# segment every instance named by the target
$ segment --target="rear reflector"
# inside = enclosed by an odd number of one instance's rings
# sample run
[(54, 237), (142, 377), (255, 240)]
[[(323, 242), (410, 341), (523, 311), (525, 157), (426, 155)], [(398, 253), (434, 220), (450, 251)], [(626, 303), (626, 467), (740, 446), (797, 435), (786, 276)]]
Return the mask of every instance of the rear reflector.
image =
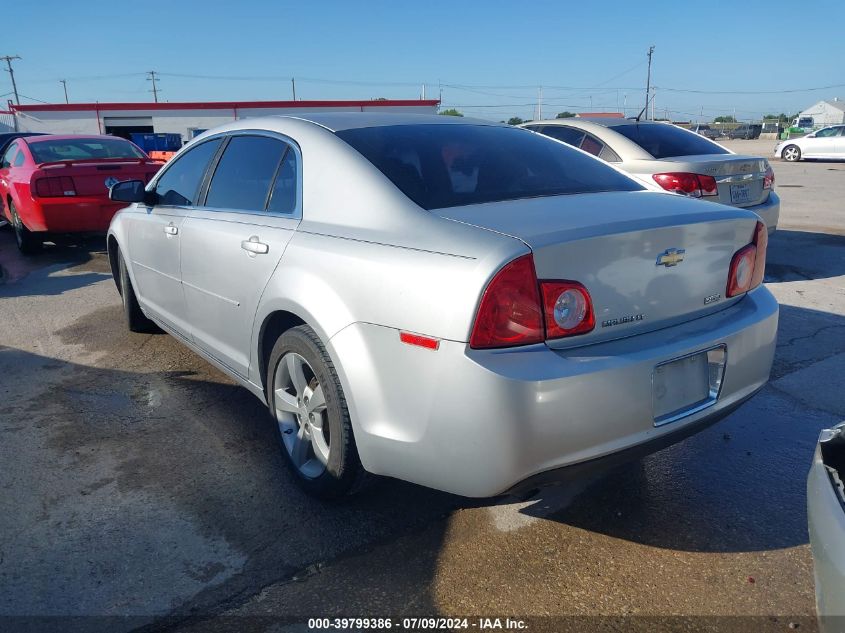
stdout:
[(714, 196), (718, 195), (718, 190), (716, 181), (714, 177), (708, 175), (682, 172), (653, 174), (653, 179), (665, 190), (674, 192), (693, 197), (701, 197)]
[(400, 338), (401, 342), (411, 345), (417, 346), (432, 350), (436, 350), (439, 349), (440, 340), (426, 336), (405, 332), (400, 332)]
[(75, 196), (76, 192), (74, 183), (72, 177), (50, 177), (48, 178), (41, 178), (35, 181), (34, 191), (37, 196), (42, 197), (52, 197)]

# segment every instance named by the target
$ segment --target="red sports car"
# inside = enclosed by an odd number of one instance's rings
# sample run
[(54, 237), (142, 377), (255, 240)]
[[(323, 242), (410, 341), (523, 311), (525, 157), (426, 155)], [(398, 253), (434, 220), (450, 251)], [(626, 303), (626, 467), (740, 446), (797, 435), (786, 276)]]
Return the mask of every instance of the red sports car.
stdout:
[(16, 139), (8, 146), (0, 159), (0, 211), (13, 226), (20, 251), (29, 254), (39, 249), (49, 233), (105, 233), (113, 216), (122, 205), (108, 200), (109, 188), (118, 181), (131, 180), (149, 181), (161, 166), (160, 162), (153, 161), (139, 148), (127, 140), (110, 136), (74, 136), (42, 135)]

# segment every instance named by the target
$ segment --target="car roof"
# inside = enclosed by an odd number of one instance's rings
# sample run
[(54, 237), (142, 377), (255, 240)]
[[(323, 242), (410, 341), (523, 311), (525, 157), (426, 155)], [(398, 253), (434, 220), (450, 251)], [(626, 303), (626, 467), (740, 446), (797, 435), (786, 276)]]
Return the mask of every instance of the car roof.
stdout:
[[(336, 132), (345, 130), (385, 126), (430, 124), (439, 125), (461, 124), (468, 125), (480, 125), (502, 127), (511, 127), (506, 124), (478, 119), (434, 114), (425, 114), (369, 112), (323, 112), (319, 113), (304, 113), (295, 115), (278, 115), (269, 118), (283, 118), (304, 120), (321, 126), (331, 131)], [(243, 119), (247, 127), (249, 126), (249, 119)]]

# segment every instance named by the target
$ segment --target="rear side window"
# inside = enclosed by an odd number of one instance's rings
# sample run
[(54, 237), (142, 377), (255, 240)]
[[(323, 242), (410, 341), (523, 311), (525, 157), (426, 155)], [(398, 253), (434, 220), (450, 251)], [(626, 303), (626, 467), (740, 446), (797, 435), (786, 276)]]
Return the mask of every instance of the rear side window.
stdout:
[(29, 144), (30, 150), (36, 163), (44, 163), (71, 160), (126, 158), (132, 159), (147, 158), (144, 154), (133, 145), (124, 139), (114, 138), (77, 138), (73, 139), (55, 139), (40, 141), (32, 140)]
[(694, 155), (713, 155), (728, 154), (728, 151), (696, 134), (669, 124), (655, 123), (648, 123), (642, 124), (633, 123), (611, 127), (612, 130), (624, 136), (642, 148), (656, 159)]
[(294, 212), (296, 208), (296, 196), (298, 184), (296, 155), (292, 149), (288, 149), (279, 167), (273, 187), (268, 205), (268, 211), (283, 214), (290, 214)]
[(585, 136), (585, 132), (581, 130), (562, 126), (545, 126), (539, 129), (541, 133), (552, 138), (559, 140), (575, 147), (580, 147)]
[(286, 144), (276, 139), (260, 136), (234, 136), (227, 145), (212, 178), (204, 206), (225, 209), (263, 211), (266, 206), (271, 185), (284, 155), (288, 148)]
[(633, 191), (643, 189), (636, 182), (613, 169), (562, 144), (520, 128), (466, 124), (418, 124), (374, 127), (344, 130), (335, 133), (369, 160), (409, 198), (426, 210), (524, 198), (606, 191)]
[(214, 139), (200, 144), (192, 148), (171, 162), (157, 181), (155, 189), (159, 197), (158, 204), (170, 206), (190, 206), (194, 205), (203, 179), (210, 163), (221, 143), (221, 139)]

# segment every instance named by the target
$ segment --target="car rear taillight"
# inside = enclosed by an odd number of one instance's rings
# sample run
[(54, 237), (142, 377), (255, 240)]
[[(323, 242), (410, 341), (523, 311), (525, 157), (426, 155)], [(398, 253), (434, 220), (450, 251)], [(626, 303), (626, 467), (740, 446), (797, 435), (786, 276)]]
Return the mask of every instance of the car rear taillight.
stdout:
[(718, 190), (716, 181), (714, 177), (707, 175), (683, 172), (673, 172), (667, 173), (654, 174), (653, 179), (665, 190), (674, 192), (693, 197), (699, 197), (714, 196), (718, 195)]
[(756, 225), (752, 242), (735, 253), (731, 261), (726, 292), (726, 297), (732, 297), (749, 291), (761, 284), (764, 278), (768, 235), (765, 225), (758, 221)]
[(538, 284), (531, 253), (510, 262), (497, 273), (488, 285), (482, 297), (470, 339), (470, 346), (474, 348), (487, 348), (504, 347), (542, 342), (544, 338), (544, 331)]
[(770, 165), (768, 165), (764, 175), (763, 190), (771, 190), (774, 184), (775, 178), (774, 172)]
[(40, 197), (52, 197), (75, 196), (76, 191), (73, 179), (70, 177), (49, 177), (47, 178), (41, 178), (35, 181), (34, 186), (34, 193)]
[(532, 254), (526, 254), (505, 265), (493, 278), (483, 294), (470, 338), (470, 346), (475, 349), (508, 347), (542, 342), (547, 339), (555, 339), (589, 332), (594, 328), (595, 320), (591, 298), (586, 288), (576, 281), (537, 281)]
[(581, 283), (570, 281), (545, 281), (541, 283), (547, 339), (553, 339), (585, 333), (594, 330), (595, 320), (591, 298), (586, 288)]

